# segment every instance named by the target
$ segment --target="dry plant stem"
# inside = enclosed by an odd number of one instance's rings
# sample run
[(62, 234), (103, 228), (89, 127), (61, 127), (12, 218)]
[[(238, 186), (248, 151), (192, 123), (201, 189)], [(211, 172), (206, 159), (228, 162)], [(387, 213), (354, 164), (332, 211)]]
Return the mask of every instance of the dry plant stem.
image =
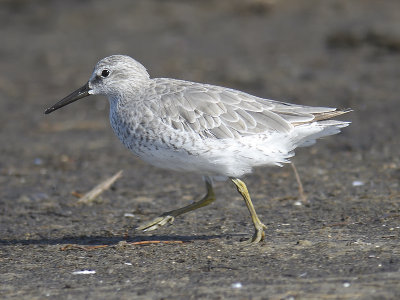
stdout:
[(303, 185), (300, 178), (299, 174), (295, 165), (292, 161), (291, 164), (291, 165), (295, 175), (296, 180), (298, 184), (298, 189), (301, 202), (304, 204), (308, 203), (308, 200), (306, 194), (305, 196)]
[[(90, 251), (98, 249), (110, 247), (112, 245), (102, 245), (86, 246), (82, 246), (75, 244), (69, 244), (60, 248), (61, 251), (71, 250), (75, 249), (79, 250)], [(126, 243), (125, 245), (141, 245), (160, 244), (181, 244), (185, 242), (183, 241), (177, 240), (171, 241), (167, 241), (156, 240), (152, 241), (142, 241)]]
[(110, 187), (117, 179), (121, 177), (123, 171), (121, 170), (114, 175), (96, 186), (91, 190), (80, 198), (77, 202), (78, 203), (83, 204), (81, 203), (88, 204), (92, 202), (102, 193), (106, 190), (110, 188)]

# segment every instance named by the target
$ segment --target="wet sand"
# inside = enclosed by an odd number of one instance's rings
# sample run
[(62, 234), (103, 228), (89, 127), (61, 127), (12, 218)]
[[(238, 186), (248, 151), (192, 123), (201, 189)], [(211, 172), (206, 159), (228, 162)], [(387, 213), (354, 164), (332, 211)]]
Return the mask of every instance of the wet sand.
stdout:
[[(396, 299), (400, 297), (400, 255), (399, 251), (400, 197), (399, 119), (400, 111), (400, 2), (396, 0), (320, 1), (281, 0), (215, 1), (13, 1), (0, 3), (0, 132), (0, 295), (4, 299), (240, 299)], [(204, 188), (200, 175), (176, 173), (154, 168), (137, 159), (119, 143), (109, 126), (107, 100), (101, 97), (90, 97), (47, 116), (43, 110), (86, 82), (95, 63), (101, 58), (112, 54), (128, 54), (144, 64), (152, 77), (171, 77), (232, 87), (262, 97), (308, 105), (351, 108), (355, 111), (341, 118), (353, 122), (342, 134), (326, 138), (310, 148), (299, 149), (294, 159), (310, 203), (299, 206), (297, 184), (290, 165), (280, 168), (260, 168), (245, 178), (260, 218), (268, 226), (266, 240), (255, 247), (243, 247), (239, 242), (251, 236), (253, 230), (247, 209), (231, 182), (217, 183), (217, 201), (209, 206), (176, 219), (174, 224), (150, 233), (134, 232), (135, 227), (165, 211), (183, 206), (203, 196)], [(90, 205), (78, 204), (76, 194), (83, 194), (123, 168), (123, 176)], [(85, 270), (96, 272), (92, 274), (74, 274)], [(162, 243), (140, 244), (142, 240)]]

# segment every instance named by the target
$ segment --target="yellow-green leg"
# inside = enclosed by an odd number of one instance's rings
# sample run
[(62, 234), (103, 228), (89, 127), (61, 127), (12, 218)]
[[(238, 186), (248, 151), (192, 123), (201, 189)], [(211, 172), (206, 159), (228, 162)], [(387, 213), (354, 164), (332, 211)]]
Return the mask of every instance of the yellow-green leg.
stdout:
[(235, 178), (231, 178), (232, 182), (236, 185), (238, 191), (242, 196), (250, 213), (254, 227), (255, 227), (255, 232), (253, 236), (249, 242), (252, 243), (257, 243), (261, 241), (265, 238), (265, 234), (264, 229), (268, 228), (259, 220), (253, 205), (248, 191), (246, 186), (244, 182), (239, 179)]
[(137, 230), (150, 231), (154, 230), (168, 223), (172, 223), (176, 217), (183, 214), (211, 204), (216, 199), (212, 185), (212, 181), (210, 177), (205, 177), (206, 188), (208, 193), (200, 200), (191, 204), (178, 209), (166, 212), (162, 214), (158, 217), (154, 219), (150, 222), (144, 224), (136, 228)]

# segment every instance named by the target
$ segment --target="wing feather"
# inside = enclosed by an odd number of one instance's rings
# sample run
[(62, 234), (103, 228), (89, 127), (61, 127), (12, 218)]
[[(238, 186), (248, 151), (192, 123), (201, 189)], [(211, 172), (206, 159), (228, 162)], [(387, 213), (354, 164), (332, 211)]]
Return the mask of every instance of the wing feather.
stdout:
[(157, 111), (161, 121), (179, 131), (190, 131), (204, 138), (213, 138), (222, 139), (274, 132), (287, 132), (297, 125), (315, 121), (323, 116), (337, 115), (334, 108), (304, 106), (280, 102), (272, 100), (259, 98), (243, 92), (221, 87), (185, 81), (160, 78), (162, 79), (154, 79), (152, 88), (155, 93), (151, 106), (153, 111), (158, 104)]
[(241, 108), (238, 108), (236, 111), (239, 116), (240, 119), (244, 121), (244, 122), (248, 128), (255, 128), (257, 125), (257, 123), (255, 119), (251, 114), (250, 116), (251, 110), (250, 113), (245, 110)]
[(227, 107), (227, 111), (221, 115), (221, 118), (225, 120), (234, 123), (232, 122), (236, 122), (240, 120), (240, 118), (238, 114), (234, 109), (233, 107), (229, 106)]

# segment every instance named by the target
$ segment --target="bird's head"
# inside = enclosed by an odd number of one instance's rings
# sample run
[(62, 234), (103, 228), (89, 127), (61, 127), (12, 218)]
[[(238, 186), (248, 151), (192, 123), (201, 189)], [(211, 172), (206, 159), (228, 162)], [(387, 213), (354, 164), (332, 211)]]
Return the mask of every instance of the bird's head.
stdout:
[(150, 78), (144, 66), (129, 56), (121, 55), (112, 55), (101, 60), (97, 63), (89, 80), (85, 85), (73, 92), (46, 110), (44, 114), (48, 114), (60, 108), (87, 96), (92, 95), (105, 95), (110, 99), (117, 98), (123, 94), (137, 92), (143, 84), (147, 82)]

